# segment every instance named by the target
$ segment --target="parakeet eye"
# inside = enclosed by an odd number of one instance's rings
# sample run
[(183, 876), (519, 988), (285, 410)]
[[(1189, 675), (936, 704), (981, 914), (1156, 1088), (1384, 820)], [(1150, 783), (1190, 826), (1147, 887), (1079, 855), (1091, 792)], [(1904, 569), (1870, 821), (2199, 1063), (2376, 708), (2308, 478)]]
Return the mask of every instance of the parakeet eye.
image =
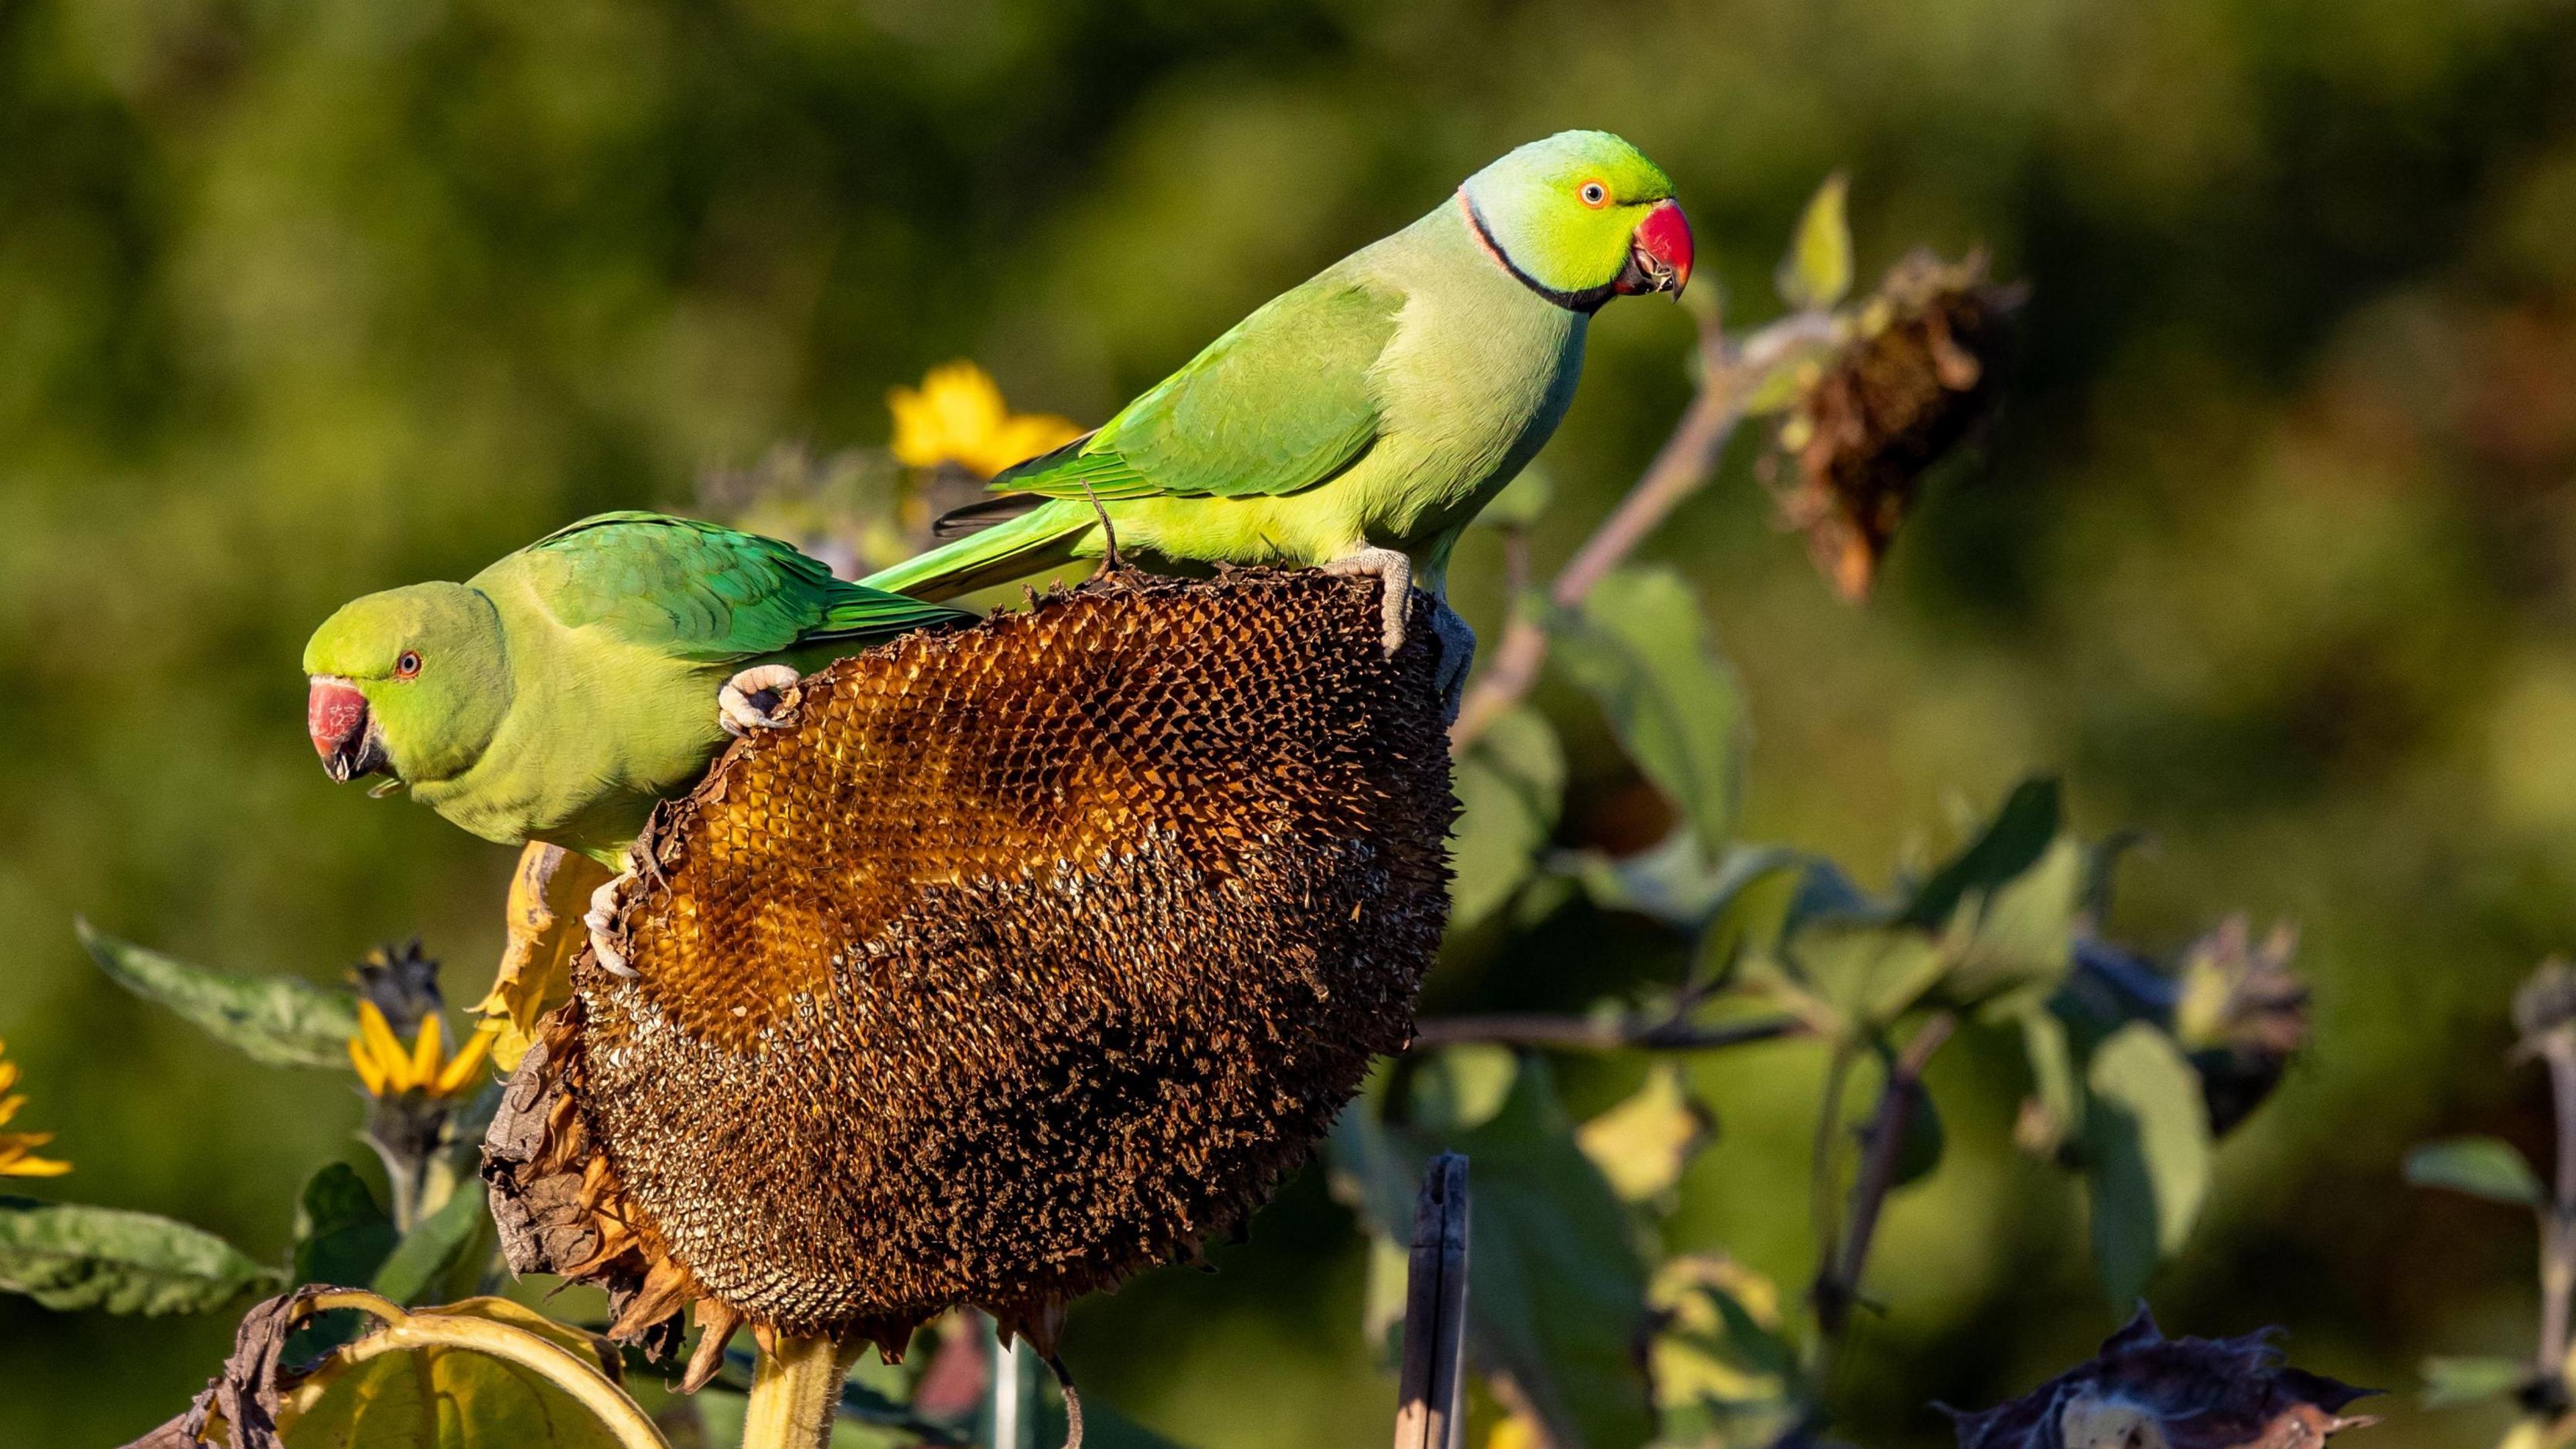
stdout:
[(406, 650), (400, 655), (395, 666), (394, 677), (398, 679), (410, 679), (417, 676), (421, 667), (420, 656), (415, 652)]
[(1598, 209), (1606, 205), (1608, 198), (1607, 186), (1595, 180), (1582, 183), (1578, 190), (1579, 199), (1588, 207)]

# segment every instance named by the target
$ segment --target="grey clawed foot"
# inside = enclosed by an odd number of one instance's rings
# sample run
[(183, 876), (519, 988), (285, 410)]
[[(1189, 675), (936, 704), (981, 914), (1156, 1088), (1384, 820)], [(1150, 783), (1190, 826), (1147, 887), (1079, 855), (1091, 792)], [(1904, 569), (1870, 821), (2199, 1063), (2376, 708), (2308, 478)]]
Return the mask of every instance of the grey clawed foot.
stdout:
[(1442, 600), (1437, 600), (1432, 622), (1441, 653), (1434, 681), (1442, 703), (1444, 725), (1455, 723), (1463, 701), (1464, 687), (1473, 664), (1478, 640), (1469, 624)]
[(1400, 650), (1405, 640), (1413, 571), (1409, 557), (1395, 550), (1369, 547), (1322, 565), (1325, 573), (1344, 576), (1366, 576), (1378, 578), (1382, 584), (1383, 648), (1390, 657)]
[(626, 891), (639, 879), (637, 872), (630, 867), (596, 889), (591, 898), (591, 908), (583, 918), (595, 957), (602, 968), (623, 979), (634, 980), (639, 975), (628, 964), (624, 953), (614, 942), (622, 937), (620, 916)]
[(794, 705), (794, 691), (801, 677), (794, 668), (784, 665), (765, 665), (746, 669), (734, 675), (719, 691), (719, 718), (724, 729), (733, 736), (743, 736), (756, 729), (783, 728)]

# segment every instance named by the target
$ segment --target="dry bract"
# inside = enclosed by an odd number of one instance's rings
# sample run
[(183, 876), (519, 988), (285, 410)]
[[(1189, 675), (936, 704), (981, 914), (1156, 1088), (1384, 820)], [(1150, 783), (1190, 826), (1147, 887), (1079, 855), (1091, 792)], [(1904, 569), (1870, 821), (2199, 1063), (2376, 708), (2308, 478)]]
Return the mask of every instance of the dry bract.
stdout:
[(793, 1333), (861, 1334), (897, 1352), (920, 1321), (967, 1302), (1046, 1342), (1066, 1302), (1235, 1229), (1323, 1133), (1377, 1054), (1401, 1047), (1445, 917), (1444, 836), (1453, 811), (1426, 600), (1402, 654), (1382, 656), (1374, 582), (1255, 569), (1200, 584), (1122, 576), (950, 634), (913, 637), (832, 666), (796, 689), (790, 727), (738, 743), (692, 798), (659, 811), (645, 838), (653, 867), (623, 919), (632, 982), (580, 961), (572, 1003), (548, 1021), (493, 1124), (486, 1164), (514, 1268), (595, 1279), (612, 1288), (622, 1338), (642, 1334), (694, 1298), (717, 1340), (741, 1319)]

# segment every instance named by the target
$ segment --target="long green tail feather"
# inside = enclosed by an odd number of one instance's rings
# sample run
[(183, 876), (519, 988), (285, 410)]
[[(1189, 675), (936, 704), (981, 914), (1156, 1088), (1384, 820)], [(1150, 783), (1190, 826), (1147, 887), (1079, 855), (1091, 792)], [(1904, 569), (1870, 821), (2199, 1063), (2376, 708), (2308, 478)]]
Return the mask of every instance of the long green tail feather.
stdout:
[(973, 614), (924, 602), (908, 596), (856, 586), (838, 585), (821, 621), (798, 637), (801, 645), (843, 640), (873, 640), (892, 637), (924, 627), (972, 620)]
[(927, 601), (944, 600), (1031, 575), (1070, 561), (1083, 534), (1096, 525), (1096, 517), (1087, 501), (1058, 501), (919, 555), (860, 581), (867, 586)]

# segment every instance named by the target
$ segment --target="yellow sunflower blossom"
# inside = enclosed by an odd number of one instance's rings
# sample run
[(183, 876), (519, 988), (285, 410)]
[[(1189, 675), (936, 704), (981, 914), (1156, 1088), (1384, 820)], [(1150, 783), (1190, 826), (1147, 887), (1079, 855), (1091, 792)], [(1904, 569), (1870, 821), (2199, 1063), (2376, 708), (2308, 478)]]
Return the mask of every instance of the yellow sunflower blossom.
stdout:
[(958, 361), (931, 368), (918, 389), (898, 386), (889, 390), (888, 404), (894, 418), (893, 455), (902, 465), (927, 468), (950, 462), (986, 479), (1013, 465), (1073, 440), (1084, 431), (1069, 420), (1055, 415), (1012, 415), (996, 382), (972, 361)]
[(348, 1049), (353, 1066), (370, 1096), (383, 1096), (414, 1092), (433, 1098), (453, 1097), (470, 1089), (491, 1046), (495, 1030), (488, 1026), (473, 1033), (452, 1058), (446, 1055), (442, 1019), (435, 1014), (425, 1016), (413, 1043), (407, 1048), (394, 1033), (383, 1011), (372, 1001), (359, 1002), (359, 1032), (349, 1040)]
[[(52, 1141), (54, 1134), (47, 1132), (0, 1132), (0, 1176), (49, 1177), (62, 1175), (72, 1169), (68, 1162), (36, 1156), (33, 1150)], [(5, 1042), (0, 1042), (0, 1126), (5, 1126), (25, 1102), (24, 1095), (11, 1092), (19, 1077), (19, 1067), (5, 1059)]]

